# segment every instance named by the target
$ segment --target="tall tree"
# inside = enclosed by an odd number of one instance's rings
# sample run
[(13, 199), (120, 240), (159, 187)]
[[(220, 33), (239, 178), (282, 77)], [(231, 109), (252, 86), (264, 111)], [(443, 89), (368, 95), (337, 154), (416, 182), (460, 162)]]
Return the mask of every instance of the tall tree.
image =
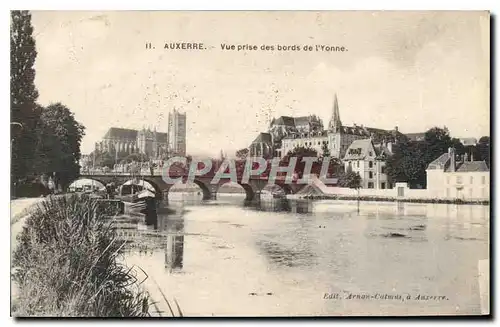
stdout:
[(479, 140), (477, 145), (476, 146), (478, 154), (479, 155), (474, 158), (476, 160), (484, 160), (488, 166), (489, 168), (490, 164), (490, 137), (486, 136), (482, 136)]
[(393, 147), (393, 155), (388, 157), (386, 164), (386, 171), (392, 185), (394, 182), (408, 182), (410, 186), (414, 187), (419, 185), (423, 187), (426, 183), (426, 175), (425, 170), (431, 157), (426, 154), (427, 146), (425, 142), (415, 142), (407, 140), (404, 142), (399, 143)]
[(84, 127), (76, 121), (72, 112), (64, 105), (58, 103), (50, 105), (42, 111), (36, 151), (36, 171), (41, 174), (47, 174), (52, 175), (56, 185), (60, 186), (64, 189), (78, 176), (80, 168), (79, 161), (81, 156), (80, 149), (81, 141), (84, 135)]
[(446, 127), (442, 128), (437, 127), (433, 127), (426, 132), (424, 141), (425, 147), (426, 161), (429, 163), (436, 159), (442, 154), (448, 152), (448, 148), (452, 146), (452, 140), (449, 134), (449, 131)]
[[(10, 73), (10, 94), (11, 116), (11, 127), (11, 145), (12, 149), (11, 168), (11, 179), (13, 183), (30, 176), (33, 163), (36, 140), (36, 130), (41, 108), (36, 103), (38, 96), (38, 92), (34, 84), (35, 74), (34, 66), (37, 53), (33, 36), (33, 28), (31, 24), (31, 14), (27, 11), (11, 11), (11, 18), (10, 45), (10, 58), (11, 62)], [(23, 126), (20, 130), (18, 123)]]
[(329, 149), (327, 144), (325, 143), (323, 143), (321, 148), (322, 152), (321, 157), (322, 155), (322, 158), (330, 157), (331, 155), (331, 153)]

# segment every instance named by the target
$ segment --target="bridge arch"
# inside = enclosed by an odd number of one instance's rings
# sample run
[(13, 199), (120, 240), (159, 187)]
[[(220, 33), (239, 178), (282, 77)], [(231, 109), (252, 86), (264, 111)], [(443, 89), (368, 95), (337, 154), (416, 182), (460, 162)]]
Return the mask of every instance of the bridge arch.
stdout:
[(161, 187), (152, 179), (145, 177), (141, 177), (140, 179), (139, 177), (139, 182), (144, 181), (151, 185), (153, 188), (155, 192), (156, 197), (158, 198), (162, 198), (163, 191)]
[[(223, 180), (223, 181), (219, 183), (217, 191), (218, 192), (223, 193), (222, 189), (225, 187), (233, 187), (234, 190), (234, 186), (238, 185), (238, 188), (244, 191), (238, 194), (243, 194), (245, 195), (245, 201), (249, 201), (253, 199), (255, 195), (256, 191), (251, 185), (239, 182), (234, 182), (230, 180)], [(239, 193), (237, 192), (230, 192), (232, 193), (237, 194)]]
[(102, 185), (98, 188), (105, 187), (107, 183), (103, 180), (96, 178), (90, 177), (84, 176), (86, 177), (80, 177), (72, 181), (68, 186), (68, 190), (69, 190), (73, 187), (78, 187), (74, 184), (78, 184), (79, 182), (82, 184), (81, 182), (85, 181), (96, 182)]
[(277, 193), (282, 192), (286, 195), (294, 193), (293, 192), (293, 191), (290, 186), (290, 185), (282, 183), (276, 184), (272, 183), (268, 183), (263, 189), (265, 191), (267, 191), (273, 193)]
[(242, 183), (239, 183), (240, 187), (241, 185), (245, 191), (246, 195), (245, 201), (252, 201), (255, 197), (257, 190), (254, 189), (251, 185)]
[(207, 186), (207, 183), (202, 181), (198, 179), (195, 179), (193, 182), (198, 186), (199, 186), (203, 193), (203, 200), (209, 200), (215, 197), (214, 191), (217, 192), (215, 191), (217, 190), (212, 190), (209, 184)]

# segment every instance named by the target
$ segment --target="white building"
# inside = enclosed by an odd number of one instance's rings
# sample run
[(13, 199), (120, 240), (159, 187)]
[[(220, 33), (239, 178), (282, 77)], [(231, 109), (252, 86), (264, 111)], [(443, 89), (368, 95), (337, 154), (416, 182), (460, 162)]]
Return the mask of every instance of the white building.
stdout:
[(489, 200), (490, 176), (489, 168), (484, 161), (469, 161), (467, 155), (462, 158), (456, 158), (455, 149), (450, 148), (448, 152), (443, 154), (428, 165), (427, 171), (427, 187), (429, 196), (436, 198), (456, 199), (467, 200)]
[(374, 145), (372, 139), (368, 138), (369, 139), (354, 140), (349, 147), (343, 159), (344, 167), (346, 171), (352, 170), (353, 172), (357, 172), (361, 177), (361, 188), (378, 189), (385, 189), (392, 188), (388, 180), (386, 172), (386, 160), (388, 156), (392, 155), (392, 143)]
[(344, 157), (348, 148), (353, 141), (363, 139), (372, 138), (376, 143), (389, 142), (395, 142), (401, 134), (396, 127), (394, 130), (385, 130), (376, 128), (366, 127), (362, 125), (344, 126), (341, 121), (337, 96), (335, 93), (331, 117), (327, 129), (317, 128), (308, 132), (302, 131), (295, 132), (292, 130), (281, 139), (281, 147), (277, 151), (278, 156), (283, 157), (291, 150), (298, 146), (310, 147), (317, 151), (318, 155), (323, 155), (322, 147), (325, 143), (331, 156), (340, 159)]

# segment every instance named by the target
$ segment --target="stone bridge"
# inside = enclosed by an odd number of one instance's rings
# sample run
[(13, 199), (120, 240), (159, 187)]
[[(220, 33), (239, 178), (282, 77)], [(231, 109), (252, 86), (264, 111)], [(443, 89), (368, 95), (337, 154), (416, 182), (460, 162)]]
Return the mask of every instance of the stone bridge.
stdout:
[[(306, 184), (296, 183), (299, 177), (296, 172), (290, 184), (285, 181), (286, 173), (282, 171), (278, 172), (274, 181), (270, 183), (269, 178), (271, 167), (268, 161), (266, 170), (258, 175), (247, 176), (246, 180), (243, 179), (245, 168), (245, 161), (236, 162), (235, 168), (236, 170), (236, 182), (245, 190), (246, 196), (246, 200), (251, 201), (261, 194), (262, 190), (268, 185), (277, 185), (283, 190), (285, 194), (294, 194), (301, 190)], [(82, 172), (79, 179), (83, 178), (98, 181), (105, 185), (113, 182), (117, 185), (121, 185), (130, 180), (143, 180), (151, 184), (154, 188), (158, 197), (168, 201), (168, 191), (177, 183), (167, 183), (162, 176), (164, 172), (162, 167), (156, 167), (148, 172), (150, 173), (135, 174), (124, 172), (107, 172), (107, 173), (96, 171), (86, 173)], [(211, 183), (221, 167), (221, 162), (214, 160), (209, 171), (199, 175), (195, 174), (193, 182), (201, 188), (204, 200), (216, 199), (219, 188), (226, 183), (231, 182), (231, 178), (221, 178), (217, 183)], [(173, 179), (181, 179), (185, 183), (188, 179), (188, 172), (187, 165), (173, 165), (169, 168), (169, 176)], [(319, 175), (322, 166), (319, 164), (312, 167), (312, 173)], [(204, 169), (204, 163), (198, 162), (197, 170), (200, 172)], [(225, 173), (229, 173), (229, 168), (226, 168)], [(253, 170), (258, 167), (252, 167)]]
[[(134, 176), (130, 174), (81, 174), (79, 179), (88, 179), (96, 181), (106, 185), (113, 182), (117, 185), (121, 185), (131, 180), (143, 181), (147, 182), (153, 186), (158, 197), (168, 202), (168, 191), (176, 184), (170, 184), (165, 182), (161, 175), (139, 176)], [(217, 199), (217, 193), (220, 187), (225, 184), (232, 181), (228, 178), (221, 178), (216, 184), (212, 184), (213, 176), (196, 176), (193, 182), (200, 187), (203, 193), (203, 200)], [(245, 190), (246, 196), (246, 200), (250, 201), (255, 199), (269, 183), (268, 177), (259, 177), (257, 176), (249, 179), (247, 183), (243, 183), (240, 178), (237, 183)], [(293, 194), (301, 190), (306, 185), (294, 183), (290, 184), (285, 183), (284, 178), (278, 178), (274, 181), (274, 185), (281, 187), (285, 194)], [(187, 182), (187, 176), (183, 176), (183, 182)]]

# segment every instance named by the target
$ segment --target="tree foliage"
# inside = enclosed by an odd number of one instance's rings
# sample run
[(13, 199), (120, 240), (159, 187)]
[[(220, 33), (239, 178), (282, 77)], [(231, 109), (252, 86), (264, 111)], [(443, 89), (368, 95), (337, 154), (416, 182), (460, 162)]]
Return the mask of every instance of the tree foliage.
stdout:
[(299, 162), (299, 158), (301, 159), (304, 157), (317, 157), (318, 155), (317, 151), (311, 147), (297, 146), (295, 148), (291, 150), (287, 153), (286, 157), (290, 158), (293, 157), (297, 157)]
[(34, 167), (34, 171), (38, 174), (49, 174), (53, 175), (55, 182), (65, 188), (78, 176), (80, 168), (79, 161), (81, 155), (80, 150), (81, 141), (84, 135), (84, 127), (76, 121), (72, 112), (64, 105), (58, 103), (53, 104), (42, 110), (39, 125), (37, 129), (37, 140), (35, 152), (36, 161)]
[(248, 157), (249, 153), (249, 149), (248, 148), (244, 148), (239, 150), (235, 152), (235, 154), (238, 159), (246, 159)]
[(425, 187), (426, 183), (426, 169), (429, 164), (444, 153), (447, 153), (450, 147), (455, 148), (456, 155), (463, 155), (469, 150), (456, 138), (451, 138), (447, 128), (434, 127), (426, 131), (424, 141), (419, 142), (407, 140), (402, 142), (398, 142), (393, 148), (393, 155), (388, 158), (386, 165), (387, 174), (391, 182), (407, 182), (413, 187), (418, 186)]
[(321, 158), (327, 158), (331, 156), (331, 153), (329, 149), (327, 144), (325, 143), (323, 143), (321, 148), (322, 152), (321, 156), (323, 157)]
[[(30, 176), (31, 171), (34, 159), (34, 149), (36, 142), (36, 130), (41, 108), (36, 103), (39, 95), (34, 83), (35, 75), (34, 65), (37, 53), (33, 36), (33, 28), (31, 24), (31, 14), (27, 11), (11, 11), (11, 18), (10, 45), (10, 89), (11, 123), (17, 124), (11, 124), (12, 170), (11, 168), (12, 182), (16, 182), (20, 179), (24, 179)], [(22, 124), (21, 129), (17, 123)]]
[(427, 166), (427, 156), (425, 152), (425, 143), (408, 141), (404, 143), (399, 143), (393, 147), (393, 155), (388, 158), (386, 164), (386, 168), (387, 174), (391, 183), (400, 182), (408, 182), (411, 186), (421, 185), (425, 185), (426, 179), (425, 170)]
[(318, 154), (316, 150), (310, 147), (298, 146), (288, 152), (281, 160), (281, 164), (285, 165), (289, 163), (292, 158), (296, 158), (295, 171), (299, 177), (302, 177), (304, 172), (306, 163), (301, 160), (306, 157), (310, 157), (317, 158)]
[(350, 188), (354, 189), (358, 189), (361, 188), (361, 177), (357, 172), (349, 171), (348, 171), (342, 174), (341, 173), (338, 183), (340, 187)]
[(110, 153), (106, 151), (107, 152), (100, 152), (96, 153), (95, 162), (95, 166), (98, 167), (104, 167), (113, 168), (113, 167), (115, 163), (115, 159)]
[(476, 147), (477, 155), (473, 158), (478, 158), (474, 160), (484, 160), (488, 166), (489, 168), (490, 166), (490, 147), (491, 149), (490, 141), (490, 137), (488, 136), (484, 136), (480, 138)]

